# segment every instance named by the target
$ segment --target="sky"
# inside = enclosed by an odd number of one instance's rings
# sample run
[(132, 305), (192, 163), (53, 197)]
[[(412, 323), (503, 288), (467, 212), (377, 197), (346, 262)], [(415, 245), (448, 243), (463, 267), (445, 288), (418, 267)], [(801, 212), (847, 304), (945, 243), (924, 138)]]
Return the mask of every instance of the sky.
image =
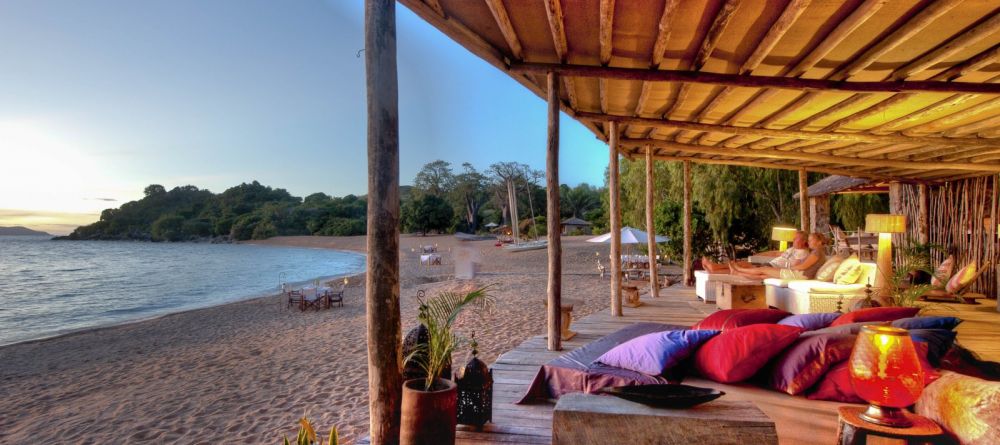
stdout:
[[(191, 184), (217, 193), (242, 182), (256, 181), (303, 196), (319, 191), (336, 196), (367, 193), (365, 88), (363, 4), (362, 0), (302, 0), (282, 2), (267, 0), (88, 0), (0, 1), (0, 168), (0, 225), (23, 225), (61, 234), (98, 219), (100, 211), (141, 197), (144, 186), (155, 183), (169, 188)], [(403, 6), (397, 4), (401, 182), (408, 185), (423, 164), (441, 158), (457, 168), (466, 161), (481, 170), (498, 161), (518, 161), (545, 170), (546, 104), (537, 96), (431, 27)], [(561, 116), (560, 182), (601, 184), (607, 161), (607, 146), (577, 122)]]

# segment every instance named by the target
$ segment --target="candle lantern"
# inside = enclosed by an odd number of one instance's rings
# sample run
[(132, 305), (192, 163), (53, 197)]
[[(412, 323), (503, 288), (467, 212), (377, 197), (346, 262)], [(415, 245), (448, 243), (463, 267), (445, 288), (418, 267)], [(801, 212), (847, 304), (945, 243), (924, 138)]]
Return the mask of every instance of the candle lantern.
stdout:
[(458, 423), (480, 427), (486, 423), (492, 421), (492, 406), (493, 384), (492, 370), (481, 360), (477, 356), (477, 345), (473, 333), (472, 346), (472, 359), (460, 370), (461, 374), (455, 380), (458, 392), (457, 411)]
[(924, 378), (913, 343), (907, 331), (899, 328), (882, 326), (864, 326), (857, 339), (849, 363), (849, 368), (853, 386), (858, 396), (870, 403), (869, 407), (860, 417), (865, 421), (891, 427), (906, 427), (912, 425), (911, 417), (904, 408), (915, 403), (923, 390)]

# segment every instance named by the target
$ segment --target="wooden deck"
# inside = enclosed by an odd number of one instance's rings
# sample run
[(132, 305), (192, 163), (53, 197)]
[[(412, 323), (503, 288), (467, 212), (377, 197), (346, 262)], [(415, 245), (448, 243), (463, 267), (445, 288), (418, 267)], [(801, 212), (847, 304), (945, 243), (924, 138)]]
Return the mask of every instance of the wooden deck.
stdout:
[[(540, 367), (552, 359), (630, 324), (645, 321), (686, 325), (691, 325), (715, 310), (714, 304), (703, 304), (694, 295), (693, 288), (676, 286), (662, 290), (660, 298), (643, 297), (644, 305), (638, 308), (624, 308), (624, 317), (612, 317), (608, 309), (572, 322), (572, 330), (578, 333), (572, 340), (563, 342), (564, 351), (547, 352), (545, 335), (531, 337), (514, 349), (501, 355), (492, 366), (495, 380), (493, 422), (484, 426), (481, 432), (466, 426), (459, 426), (457, 444), (547, 444), (551, 443), (552, 404), (516, 405)], [(844, 404), (832, 402), (813, 401), (753, 387), (711, 384), (722, 388), (733, 397), (755, 401), (770, 417), (808, 418), (783, 431), (780, 423), (778, 432), (781, 443), (814, 443), (818, 440), (833, 444), (836, 424), (836, 407)], [(977, 306), (940, 304), (929, 313), (956, 316), (966, 320), (959, 328), (959, 342), (978, 352), (984, 359), (1000, 361), (1000, 313), (996, 313), (996, 300), (988, 300)], [(693, 384), (698, 385), (697, 379), (687, 379)]]

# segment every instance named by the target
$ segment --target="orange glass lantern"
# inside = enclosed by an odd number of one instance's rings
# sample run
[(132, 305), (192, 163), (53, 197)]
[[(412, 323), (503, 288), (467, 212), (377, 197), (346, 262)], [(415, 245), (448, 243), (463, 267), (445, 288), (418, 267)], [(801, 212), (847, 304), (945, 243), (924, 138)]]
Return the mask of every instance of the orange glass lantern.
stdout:
[(913, 343), (907, 331), (903, 329), (885, 326), (864, 326), (857, 339), (850, 360), (850, 372), (853, 386), (858, 396), (870, 403), (868, 409), (859, 416), (863, 419), (876, 424), (893, 427), (907, 427), (913, 424), (904, 408), (915, 403), (924, 388), (924, 375)]

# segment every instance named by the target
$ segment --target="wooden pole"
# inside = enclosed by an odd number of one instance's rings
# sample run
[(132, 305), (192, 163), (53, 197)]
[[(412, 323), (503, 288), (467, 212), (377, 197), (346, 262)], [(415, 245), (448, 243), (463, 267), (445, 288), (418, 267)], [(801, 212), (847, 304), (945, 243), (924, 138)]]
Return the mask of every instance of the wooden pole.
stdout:
[(800, 211), (800, 228), (804, 231), (808, 231), (810, 227), (809, 219), (808, 186), (808, 172), (804, 169), (800, 169), (798, 173), (799, 175), (799, 189)]
[(370, 426), (371, 443), (381, 445), (398, 444), (399, 438), (401, 390), (402, 390), (401, 323), (399, 299), (399, 221), (400, 217), (399, 172), (398, 90), (397, 77), (395, 7), (394, 0), (365, 0), (365, 48), (368, 124), (367, 128), (368, 174), (366, 309)]
[(561, 257), (560, 206), (559, 173), (559, 76), (554, 73), (548, 73), (547, 77), (548, 99), (548, 130), (546, 158), (547, 209), (548, 265), (547, 304), (548, 314), (548, 339), (547, 346), (549, 351), (556, 351), (561, 350), (561, 282), (562, 265)]
[(649, 275), (650, 295), (655, 298), (659, 296), (659, 287), (657, 271), (657, 246), (655, 238), (656, 232), (654, 222), (655, 207), (654, 196), (654, 162), (651, 148), (647, 148), (646, 153), (646, 222), (648, 238), (648, 243)]
[(683, 258), (683, 279), (685, 286), (690, 286), (693, 284), (692, 239), (691, 216), (692, 209), (691, 202), (691, 162), (686, 159), (683, 163)]
[(609, 168), (609, 214), (611, 237), (610, 255), (611, 279), (611, 316), (622, 316), (621, 285), (622, 281), (621, 268), (621, 218), (619, 206), (619, 181), (618, 124), (610, 121), (609, 126), (610, 149)]
[(918, 196), (918, 202), (917, 225), (918, 239), (920, 243), (928, 243), (930, 238), (929, 211), (929, 194), (928, 185), (923, 183), (917, 184)]

